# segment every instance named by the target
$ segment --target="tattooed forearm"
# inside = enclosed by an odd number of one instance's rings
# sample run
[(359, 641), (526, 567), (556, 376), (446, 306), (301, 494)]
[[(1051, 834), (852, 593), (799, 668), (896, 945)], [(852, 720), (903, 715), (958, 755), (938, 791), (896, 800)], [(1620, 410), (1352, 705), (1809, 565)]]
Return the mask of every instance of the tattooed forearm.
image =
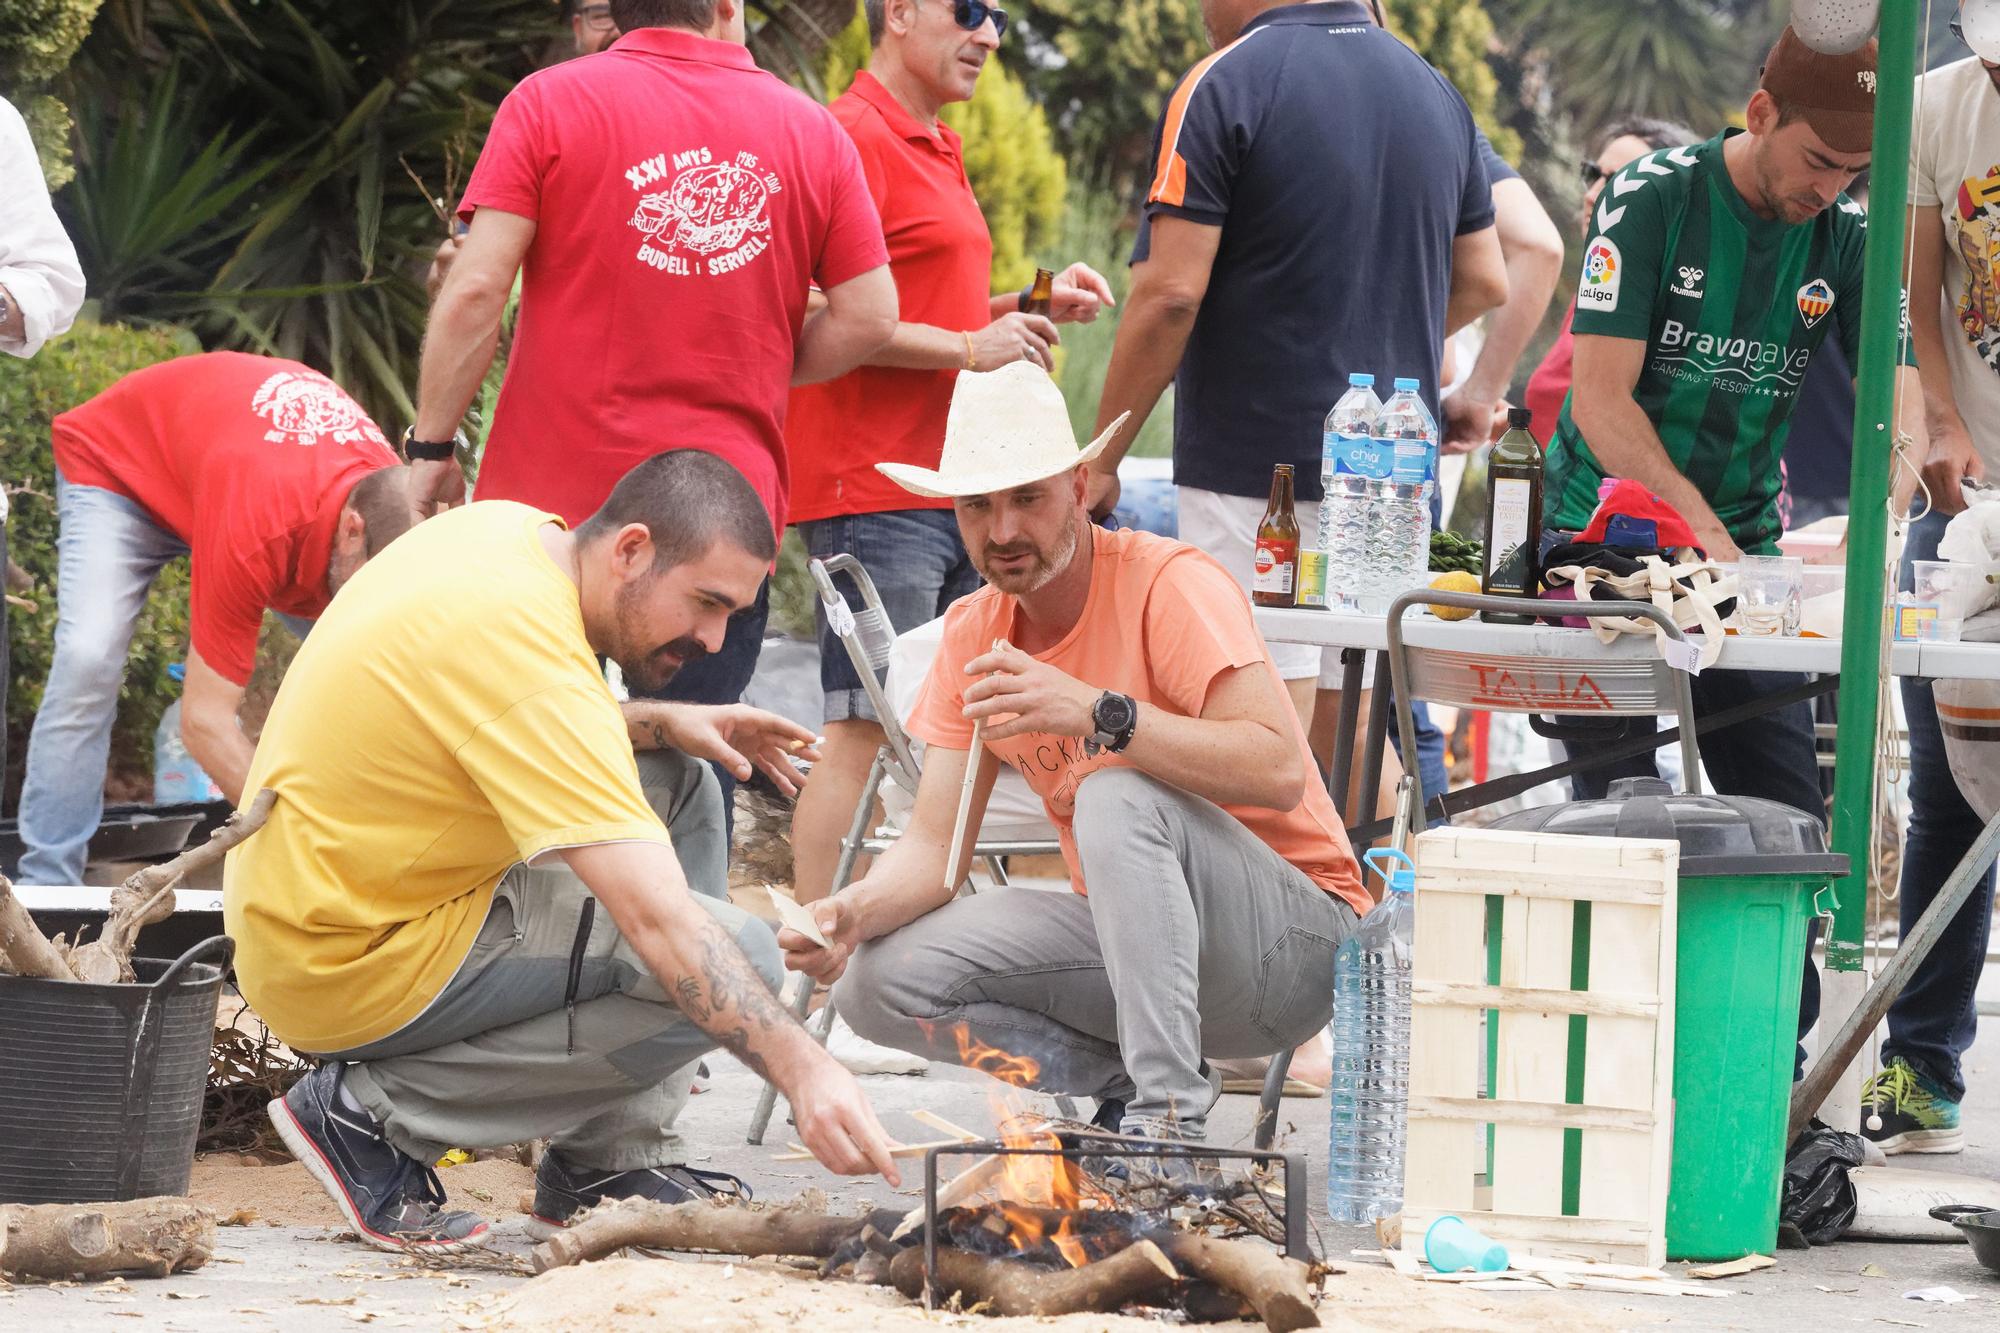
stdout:
[(768, 1077), (764, 1056), (767, 1041), (779, 1030), (797, 1025), (732, 938), (720, 925), (711, 920), (703, 922), (692, 950), (698, 960), (697, 970), (682, 974), (671, 987), (676, 1003), (688, 1017), (752, 1070)]
[(628, 737), (635, 750), (679, 748), (672, 741), (660, 716), (665, 706), (658, 701), (634, 700), (621, 704), (621, 711), (628, 728)]

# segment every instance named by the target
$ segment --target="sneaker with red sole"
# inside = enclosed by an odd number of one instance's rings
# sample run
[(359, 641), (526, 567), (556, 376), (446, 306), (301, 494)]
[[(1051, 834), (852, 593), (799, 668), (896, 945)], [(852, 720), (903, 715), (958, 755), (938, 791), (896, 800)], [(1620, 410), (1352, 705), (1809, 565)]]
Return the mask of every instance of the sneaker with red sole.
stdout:
[(389, 1251), (447, 1253), (463, 1249), (484, 1237), (489, 1225), (473, 1213), (445, 1208), (446, 1199), (436, 1173), (425, 1163), (398, 1150), (385, 1139), (384, 1126), (367, 1111), (345, 1105), (339, 1090), (346, 1066), (327, 1062), (298, 1082), (282, 1099), (271, 1102), (267, 1113), (282, 1140), (330, 1196), (359, 1236), (367, 1243)]

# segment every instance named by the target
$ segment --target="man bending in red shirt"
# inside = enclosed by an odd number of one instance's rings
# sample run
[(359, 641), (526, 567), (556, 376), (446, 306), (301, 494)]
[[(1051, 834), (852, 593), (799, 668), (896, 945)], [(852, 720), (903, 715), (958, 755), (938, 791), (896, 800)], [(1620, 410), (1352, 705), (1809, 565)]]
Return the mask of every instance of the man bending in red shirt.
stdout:
[(327, 377), (298, 362), (229, 351), (181, 358), (137, 371), (52, 423), (59, 518), (59, 602), (53, 663), (30, 737), (20, 811), (22, 883), (80, 883), (88, 843), (101, 817), (104, 773), (129, 642), (154, 577), (175, 556), (191, 554), (191, 635), (180, 729), (190, 753), (232, 803), (238, 802), (254, 748), (237, 721), (266, 607), (296, 620), (315, 620), (352, 573), (413, 523), (407, 472), (362, 408)]

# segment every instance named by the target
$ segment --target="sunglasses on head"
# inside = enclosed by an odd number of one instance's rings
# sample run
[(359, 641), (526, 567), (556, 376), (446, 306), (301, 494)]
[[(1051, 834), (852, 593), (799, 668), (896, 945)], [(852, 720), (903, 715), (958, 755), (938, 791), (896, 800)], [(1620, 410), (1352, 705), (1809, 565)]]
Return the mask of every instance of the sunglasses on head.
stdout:
[(996, 37), (1004, 37), (1009, 23), (1009, 16), (1005, 10), (980, 0), (954, 0), (954, 18), (958, 27), (970, 32), (977, 32), (990, 17), (994, 25)]

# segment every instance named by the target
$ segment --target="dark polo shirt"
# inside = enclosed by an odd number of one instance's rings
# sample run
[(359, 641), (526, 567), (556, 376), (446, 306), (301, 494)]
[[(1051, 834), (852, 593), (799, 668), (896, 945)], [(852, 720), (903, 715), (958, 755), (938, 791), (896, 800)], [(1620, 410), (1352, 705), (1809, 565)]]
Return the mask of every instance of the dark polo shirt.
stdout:
[(1300, 500), (1318, 500), (1322, 423), (1352, 372), (1415, 377), (1435, 413), (1454, 238), (1493, 226), (1491, 190), (1472, 117), (1456, 89), (1398, 39), (1373, 25), (1359, 0), (1272, 9), (1187, 74), (1166, 106), (1155, 142), (1155, 174), (1131, 261), (1149, 257), (1151, 219), (1163, 213), (1223, 229), (1210, 281), (1176, 378), (1174, 449), (1176, 483), (1228, 494), (1265, 497), (1275, 463), (1293, 463)]

